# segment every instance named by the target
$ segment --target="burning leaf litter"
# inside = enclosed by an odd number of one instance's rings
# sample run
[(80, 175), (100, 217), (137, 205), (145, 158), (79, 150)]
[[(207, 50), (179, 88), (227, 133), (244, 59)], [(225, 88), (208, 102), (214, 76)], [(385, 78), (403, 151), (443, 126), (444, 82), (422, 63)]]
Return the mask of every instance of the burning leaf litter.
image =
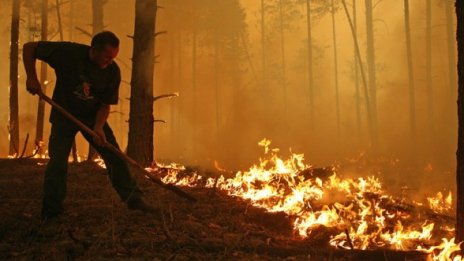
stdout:
[[(253, 206), (262, 208), (269, 212), (284, 212), (293, 222), (293, 230), (302, 238), (308, 238), (321, 226), (335, 229), (338, 233), (331, 236), (330, 245), (337, 248), (366, 250), (371, 249), (416, 250), (432, 254), (433, 260), (463, 260), (457, 253), (459, 246), (452, 237), (454, 233), (448, 228), (452, 225), (442, 222), (433, 223), (431, 213), (435, 215), (449, 212), (452, 208), (452, 198), (451, 191), (445, 198), (440, 191), (435, 197), (428, 197), (429, 209), (424, 214), (412, 213), (414, 208), (424, 208), (419, 204), (408, 204), (385, 193), (379, 179), (373, 176), (365, 178), (342, 178), (337, 175), (335, 168), (324, 170), (322, 175), (310, 166), (305, 164), (303, 154), (291, 154), (288, 159), (281, 159), (278, 155), (279, 149), (270, 149), (271, 141), (266, 139), (258, 143), (264, 150), (264, 158), (259, 158), (259, 164), (254, 165), (247, 171), (238, 171), (232, 179), (221, 176), (217, 178), (206, 178), (195, 172), (186, 173), (185, 167), (175, 164), (166, 165), (150, 170), (161, 175), (163, 182), (181, 186), (196, 187), (201, 186), (223, 190), (229, 195), (249, 200)], [(437, 235), (445, 235), (440, 244), (437, 240)]]

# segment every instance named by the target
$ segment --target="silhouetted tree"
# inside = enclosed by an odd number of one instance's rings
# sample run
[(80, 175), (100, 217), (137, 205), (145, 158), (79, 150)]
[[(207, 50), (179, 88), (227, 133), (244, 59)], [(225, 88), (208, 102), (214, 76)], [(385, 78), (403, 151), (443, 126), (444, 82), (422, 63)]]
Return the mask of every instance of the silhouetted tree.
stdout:
[(314, 126), (314, 109), (315, 111), (314, 102), (314, 88), (313, 55), (312, 39), (311, 8), (311, 0), (306, 0), (306, 11), (307, 33), (307, 44), (308, 60), (307, 64), (308, 84), (309, 116), (310, 120), (309, 119), (311, 130)]
[(92, 23), (93, 35), (94, 35), (104, 30), (104, 14), (103, 9), (104, 11), (104, 5), (107, 0), (92, 0), (92, 18), (93, 16)]
[(411, 135), (411, 139), (414, 147), (415, 143), (416, 125), (415, 95), (414, 72), (413, 68), (412, 49), (411, 41), (410, 26), (409, 0), (404, 0), (404, 8), (405, 30), (406, 43), (407, 59), (408, 67), (409, 99), (410, 129)]
[(261, 63), (262, 77), (262, 81), (263, 89), (267, 89), (267, 77), (266, 52), (266, 28), (265, 19), (266, 9), (265, 0), (261, 0), (261, 14), (260, 18), (261, 18), (260, 24), (261, 30)]
[(61, 4), (62, 4), (60, 0), (56, 0), (55, 3), (56, 14), (57, 16), (58, 29), (60, 37), (60, 41), (63, 41), (63, 30), (61, 18), (61, 13), (60, 8)]
[(10, 53), (10, 72), (9, 79), (10, 77), (9, 100), (10, 105), (9, 112), (9, 133), (10, 137), (9, 144), (9, 155), (19, 154), (19, 119), (18, 96), (18, 52), (19, 32), (20, 10), (21, 0), (13, 0), (12, 9), (11, 30)]
[[(356, 47), (354, 47), (353, 62), (354, 60), (354, 72), (355, 90), (356, 116), (358, 139), (360, 142), (362, 139), (362, 133), (361, 112), (361, 93), (359, 79), (359, 66), (357, 62), (357, 58)], [(353, 34), (356, 39), (357, 36), (357, 7), (356, 0), (352, 0), (353, 30)]]
[[(106, 1), (104, 0), (92, 0), (92, 31), (92, 35), (94, 35), (104, 30), (104, 18), (103, 20), (104, 12), (104, 5)], [(96, 150), (92, 147), (92, 146), (89, 142), (88, 149), (87, 161), (94, 160), (97, 156)]]
[(456, 213), (457, 221), (455, 230), (456, 232), (456, 242), (460, 242), (464, 240), (464, 1), (458, 0), (456, 2), (457, 29), (456, 36), (457, 40), (458, 60), (457, 70), (458, 72), (458, 129), (457, 160), (457, 190)]
[(338, 66), (337, 44), (337, 38), (335, 17), (336, 9), (335, 5), (334, 0), (331, 0), (331, 7), (332, 29), (333, 50), (334, 58), (334, 78), (335, 96), (336, 114), (337, 136), (337, 142), (341, 141), (340, 140), (340, 132), (341, 134), (340, 125), (340, 104), (339, 97)]
[(457, 82), (456, 77), (456, 47), (455, 43), (454, 32), (455, 26), (453, 20), (453, 6), (454, 0), (444, 0), (445, 4), (446, 26), (447, 37), (448, 49), (448, 64), (449, 72), (448, 70), (450, 88), (449, 93), (454, 93), (456, 86)]
[(351, 29), (355, 49), (357, 61), (360, 71), (360, 73), (363, 85), (363, 94), (366, 106), (366, 111), (368, 124), (369, 136), (371, 144), (375, 144), (375, 131), (373, 122), (372, 109), (370, 105), (370, 96), (368, 88), (367, 77), (363, 65), (359, 44), (355, 28), (347, 7), (346, 1), (342, 0), (342, 4), (348, 21)]
[(367, 45), (367, 57), (368, 73), (370, 104), (368, 104), (370, 108), (371, 113), (372, 127), (373, 131), (372, 144), (374, 151), (377, 149), (378, 135), (377, 104), (377, 94), (376, 71), (376, 61), (375, 54), (374, 37), (373, 14), (373, 9), (372, 0), (365, 0), (366, 31)]
[[(427, 110), (428, 130), (430, 145), (433, 146), (434, 142), (434, 107), (433, 89), (432, 74), (432, 0), (426, 0), (426, 33), (425, 31), (426, 52), (425, 57), (426, 55), (426, 81), (427, 103)], [(433, 150), (431, 147), (430, 151), (433, 155)]]
[[(38, 105), (37, 116), (36, 136), (35, 140), (36, 144), (43, 144), (44, 124), (44, 119), (45, 105), (44, 101), (39, 99)], [(48, 0), (42, 0), (41, 11), (41, 40), (46, 41), (48, 37)], [(40, 69), (40, 82), (42, 86), (42, 92), (46, 94), (47, 88), (47, 67), (46, 63), (42, 61)], [(39, 153), (43, 153), (42, 149), (43, 148), (39, 147)]]
[(154, 125), (153, 106), (153, 90), (154, 70), (155, 56), (154, 58), (155, 40), (155, 26), (157, 7), (157, 0), (137, 0), (135, 4), (135, 23), (133, 41), (134, 39), (132, 60), (133, 62), (131, 78), (131, 89), (128, 143), (127, 154), (140, 164), (147, 166), (153, 163), (153, 129)]

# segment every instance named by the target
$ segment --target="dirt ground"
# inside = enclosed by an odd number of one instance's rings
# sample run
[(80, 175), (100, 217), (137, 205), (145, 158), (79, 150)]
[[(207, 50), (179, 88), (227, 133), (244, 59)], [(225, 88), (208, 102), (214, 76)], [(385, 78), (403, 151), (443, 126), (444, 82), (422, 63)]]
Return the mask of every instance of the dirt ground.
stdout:
[(204, 188), (182, 188), (198, 199), (198, 203), (191, 203), (168, 191), (162, 189), (139, 174), (134, 174), (143, 191), (147, 202), (162, 209), (162, 216), (157, 216), (129, 210), (119, 199), (111, 186), (105, 170), (92, 163), (80, 163), (70, 164), (68, 180), (68, 192), (65, 204), (65, 213), (56, 220), (44, 222), (39, 219), (43, 176), (46, 160), (26, 159), (0, 159), (0, 259), (5, 260), (406, 260), (426, 260), (426, 255), (414, 252), (382, 251), (348, 251), (338, 250), (328, 247), (329, 234), (327, 230), (315, 231), (312, 237), (304, 240), (293, 234), (291, 226), (292, 219), (281, 213), (270, 214), (249, 205), (246, 201), (227, 196), (223, 192)]

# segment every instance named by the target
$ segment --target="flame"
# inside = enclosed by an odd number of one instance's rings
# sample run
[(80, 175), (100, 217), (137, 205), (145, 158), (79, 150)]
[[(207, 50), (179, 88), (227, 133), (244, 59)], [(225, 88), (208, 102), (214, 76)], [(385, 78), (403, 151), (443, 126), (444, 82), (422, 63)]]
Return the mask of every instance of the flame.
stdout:
[[(293, 226), (296, 234), (302, 238), (311, 236), (312, 231), (321, 227), (333, 228), (341, 232), (332, 236), (329, 243), (334, 247), (364, 249), (387, 248), (397, 250), (416, 250), (430, 253), (434, 260), (461, 260), (461, 256), (454, 254), (460, 247), (453, 240), (444, 239), (439, 246), (428, 247), (433, 244), (433, 233), (436, 228), (435, 224), (427, 220), (415, 220), (405, 211), (387, 206), (400, 203), (383, 191), (381, 181), (375, 176), (355, 178), (340, 178), (336, 172), (336, 167), (326, 171), (331, 175), (323, 178), (319, 177), (312, 172), (301, 174), (312, 168), (304, 163), (304, 154), (292, 154), (286, 159), (279, 158), (277, 154), (279, 150), (270, 148), (271, 140), (264, 139), (257, 144), (263, 148), (265, 157), (259, 159), (259, 163), (254, 165), (247, 171), (239, 171), (232, 177), (204, 178), (196, 172), (190, 173), (183, 167), (177, 164), (159, 166), (149, 170), (159, 174), (161, 169), (167, 170), (162, 178), (163, 182), (184, 186), (195, 186), (200, 183), (209, 188), (218, 188), (224, 191), (229, 195), (249, 200), (253, 206), (263, 208), (270, 212), (285, 212), (293, 221)], [(436, 211), (449, 211), (452, 206), (452, 198), (451, 193), (445, 198), (439, 192), (436, 197), (428, 199), (430, 208)]]
[(455, 238), (450, 239), (449, 241), (445, 238), (443, 238), (441, 244), (437, 246), (434, 246), (428, 249), (423, 249), (420, 247), (418, 247), (418, 250), (421, 250), (427, 253), (431, 253), (433, 256), (433, 260), (442, 261), (447, 260), (451, 260), (456, 261), (463, 260), (463, 257), (456, 252), (460, 252), (462, 242), (458, 244), (455, 243)]
[(429, 205), (430, 209), (431, 209), (436, 213), (442, 213), (449, 212), (452, 208), (452, 197), (451, 190), (446, 198), (445, 199), (441, 192), (438, 192), (435, 197), (429, 197), (427, 198)]

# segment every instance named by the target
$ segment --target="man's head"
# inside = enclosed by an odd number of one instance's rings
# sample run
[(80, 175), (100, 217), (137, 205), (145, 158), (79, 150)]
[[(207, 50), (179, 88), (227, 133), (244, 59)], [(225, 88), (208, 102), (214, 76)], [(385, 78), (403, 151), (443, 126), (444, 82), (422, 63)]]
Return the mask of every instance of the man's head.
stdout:
[(115, 34), (109, 31), (102, 31), (94, 36), (91, 41), (90, 58), (93, 62), (97, 64), (100, 68), (104, 69), (105, 68), (112, 63), (114, 59), (117, 55), (119, 50), (119, 40)]

